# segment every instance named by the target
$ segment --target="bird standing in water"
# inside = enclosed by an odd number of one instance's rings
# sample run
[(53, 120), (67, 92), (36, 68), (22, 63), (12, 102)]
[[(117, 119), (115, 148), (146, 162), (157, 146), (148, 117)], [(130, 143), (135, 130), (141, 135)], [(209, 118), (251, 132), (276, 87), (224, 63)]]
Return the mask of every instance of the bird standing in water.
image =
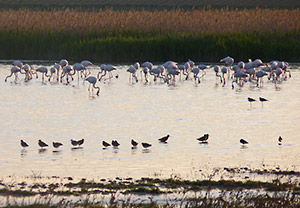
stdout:
[(144, 148), (148, 148), (152, 146), (151, 144), (143, 142), (142, 145)]
[(40, 141), (39, 139), (38, 144), (41, 148), (47, 147), (49, 145), (47, 144), (41, 140)]
[(284, 139), (280, 136), (279, 135), (278, 142), (279, 142), (278, 145), (281, 145), (283, 140)]
[(132, 146), (135, 147), (138, 145), (138, 141), (137, 143), (136, 141), (132, 139), (131, 142)]
[(240, 143), (243, 145), (248, 144), (248, 142), (246, 140), (242, 139), (240, 139)]
[(104, 141), (103, 140), (102, 144), (104, 147), (105, 148), (109, 147), (110, 146), (111, 146), (108, 142)]
[(23, 148), (30, 146), (25, 142), (26, 141), (21, 140), (20, 143)]
[(53, 142), (53, 147), (56, 148), (57, 148), (63, 145), (62, 143), (58, 142)]
[(266, 98), (260, 97), (259, 96), (259, 100), (262, 104), (262, 108), (263, 106), (263, 102), (268, 101)]
[(166, 135), (168, 136), (165, 136), (159, 139), (159, 141), (163, 143), (167, 143), (167, 141), (170, 136), (171, 135)]
[(250, 102), (250, 108), (252, 108), (252, 102), (255, 102), (256, 100), (254, 98), (248, 97), (248, 101)]

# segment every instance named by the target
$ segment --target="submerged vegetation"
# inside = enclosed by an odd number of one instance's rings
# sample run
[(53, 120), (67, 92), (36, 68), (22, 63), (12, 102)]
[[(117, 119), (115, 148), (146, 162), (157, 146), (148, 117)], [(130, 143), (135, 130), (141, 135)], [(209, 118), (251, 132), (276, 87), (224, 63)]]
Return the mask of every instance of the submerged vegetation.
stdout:
[(137, 11), (133, 10), (125, 11), (103, 10), (95, 11), (67, 10), (54, 11), (32, 11), (25, 9), (5, 10), (0, 11), (0, 37), (0, 59), (59, 59), (63, 57), (73, 60), (88, 59), (92, 61), (119, 62), (130, 62), (138, 60), (143, 61), (149, 60), (155, 62), (164, 61), (169, 59), (183, 61), (189, 58), (199, 61), (218, 61), (221, 57), (229, 55), (245, 61), (249, 58), (260, 58), (264, 60), (278, 59), (289, 61), (299, 61), (300, 47), (300, 19), (300, 10), (275, 10), (265, 9), (243, 10), (228, 10), (207, 9), (187, 11), (180, 10), (162, 11)]
[(96, 207), (195, 207), (271, 207), (275, 206), (296, 207), (300, 206), (299, 189), (299, 184), (292, 182), (283, 183), (278, 180), (271, 182), (244, 181), (222, 180), (217, 181), (209, 180), (202, 180), (192, 181), (173, 178), (166, 179), (144, 178), (135, 181), (131, 178), (125, 179), (117, 178), (109, 182), (104, 180), (100, 182), (82, 180), (76, 183), (54, 183), (40, 184), (36, 183), (29, 185), (24, 182), (20, 183), (21, 188), (16, 188), (16, 185), (0, 183), (4, 188), (0, 189), (0, 203), (3, 198), (11, 199), (1, 204), (7, 207), (22, 207), (26, 206), (31, 207)]

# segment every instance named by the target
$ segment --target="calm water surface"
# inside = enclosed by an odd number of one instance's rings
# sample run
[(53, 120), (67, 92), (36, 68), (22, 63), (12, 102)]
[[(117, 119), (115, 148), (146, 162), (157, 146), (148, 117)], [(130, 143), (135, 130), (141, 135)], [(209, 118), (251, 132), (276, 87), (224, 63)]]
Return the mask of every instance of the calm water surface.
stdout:
[[(199, 85), (195, 85), (192, 80), (177, 82), (175, 86), (170, 86), (153, 82), (151, 77), (151, 84), (145, 85), (141, 82), (134, 84), (129, 83), (126, 65), (118, 65), (114, 75), (119, 74), (119, 78), (105, 83), (97, 83), (101, 88), (100, 97), (91, 97), (88, 93), (88, 83), (74, 81), (69, 85), (48, 82), (42, 83), (41, 78), (25, 83), (23, 75), (19, 75), (19, 80), (15, 84), (12, 77), (5, 83), (4, 78), (10, 74), (11, 64), (0, 64), (0, 87), (1, 95), (0, 102), (1, 140), (0, 175), (4, 177), (11, 176), (26, 176), (34, 174), (46, 176), (101, 178), (128, 177), (138, 178), (150, 176), (167, 177), (176, 175), (182, 178), (199, 179), (205, 175), (212, 173), (214, 168), (235, 167), (262, 168), (277, 168), (300, 171), (300, 74), (299, 65), (291, 65), (292, 78), (276, 86), (265, 78), (263, 88), (257, 88), (255, 83), (246, 83), (244, 87), (231, 90), (231, 83), (223, 87), (216, 83), (215, 75), (211, 67)], [(141, 142), (149, 142), (153, 145), (149, 150), (145, 150), (140, 146), (136, 149), (131, 149), (131, 138)], [(110, 142), (114, 138), (122, 145), (117, 149), (110, 148), (102, 149), (102, 140)], [(69, 139), (86, 139), (82, 149), (72, 149)], [(251, 109), (247, 100), (248, 96), (255, 98), (264, 97), (270, 100), (262, 105), (258, 102), (254, 102)], [(196, 139), (206, 133), (210, 133), (209, 144), (199, 144)], [(40, 151), (37, 142), (39, 138), (49, 144), (47, 151)], [(64, 144), (57, 152), (53, 152), (52, 141), (59, 141)], [(167, 144), (160, 144), (157, 139), (167, 134), (171, 135)], [(242, 137), (250, 142), (247, 147), (242, 147), (239, 142)], [(30, 146), (24, 150), (20, 145), (20, 139), (25, 140)], [(280, 134), (283, 138), (283, 145), (278, 145), (277, 140)], [(99, 70), (95, 67), (91, 69), (93, 76)]]

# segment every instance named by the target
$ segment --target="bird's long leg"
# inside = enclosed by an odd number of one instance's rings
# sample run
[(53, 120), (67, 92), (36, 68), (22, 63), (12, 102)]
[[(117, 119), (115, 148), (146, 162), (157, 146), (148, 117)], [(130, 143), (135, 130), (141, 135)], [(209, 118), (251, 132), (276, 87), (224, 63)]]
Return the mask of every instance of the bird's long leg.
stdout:
[(13, 72), (11, 72), (11, 74), (5, 78), (5, 82), (7, 82), (7, 78), (11, 77), (13, 74)]
[[(99, 80), (100, 82), (102, 78), (106, 75), (107, 71), (105, 70), (103, 75), (101, 75), (101, 78), (100, 76)], [(99, 74), (99, 73), (98, 72), (98, 74)]]

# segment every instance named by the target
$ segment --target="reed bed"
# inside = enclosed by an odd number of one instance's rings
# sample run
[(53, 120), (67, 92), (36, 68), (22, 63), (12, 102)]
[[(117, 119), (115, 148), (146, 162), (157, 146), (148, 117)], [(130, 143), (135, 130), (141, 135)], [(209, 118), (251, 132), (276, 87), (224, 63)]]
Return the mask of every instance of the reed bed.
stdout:
[(59, 59), (63, 57), (74, 60), (88, 59), (98, 62), (128, 62), (149, 60), (155, 62), (170, 60), (184, 61), (189, 58), (199, 61), (218, 61), (221, 57), (229, 55), (241, 60), (246, 60), (250, 58), (273, 59), (283, 59), (287, 61), (299, 61), (300, 47), (300, 10), (281, 10), (257, 9), (252, 10), (207, 9), (187, 11), (182, 10), (160, 11), (137, 11), (133, 10), (125, 11), (104, 10), (94, 11), (67, 10), (35, 11), (25, 9), (0, 11), (0, 42), (1, 48), (0, 59)]
[(235, 32), (249, 32), (256, 31), (260, 33), (265, 32), (288, 32), (300, 29), (300, 9), (290, 10), (284, 10), (258, 9), (253, 10), (215, 10), (217, 9), (185, 11), (184, 10), (158, 11), (137, 11), (133, 10), (125, 11), (104, 10), (94, 11), (81, 11), (68, 9), (61, 11), (31, 11), (26, 9), (14, 10), (8, 10), (0, 11), (0, 30), (25, 30), (30, 31), (35, 30), (50, 31), (54, 32), (58, 31), (62, 31), (80, 33), (91, 32), (99, 30), (122, 30), (149, 31), (156, 30), (166, 32), (185, 33), (206, 33), (221, 34)]

